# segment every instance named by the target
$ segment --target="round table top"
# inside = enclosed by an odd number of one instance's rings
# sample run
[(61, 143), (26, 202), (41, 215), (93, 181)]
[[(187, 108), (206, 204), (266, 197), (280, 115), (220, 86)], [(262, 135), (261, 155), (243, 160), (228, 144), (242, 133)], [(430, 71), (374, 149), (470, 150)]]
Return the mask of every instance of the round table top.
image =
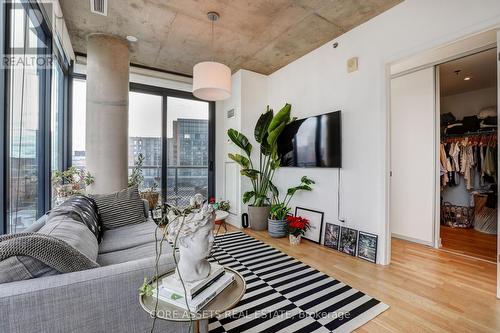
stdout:
[[(235, 280), (210, 302), (197, 313), (191, 312), (191, 317), (187, 310), (181, 308), (166, 302), (159, 300), (156, 311), (158, 319), (173, 321), (187, 322), (194, 319), (196, 321), (211, 318), (224, 313), (234, 308), (244, 295), (246, 290), (246, 283), (243, 277), (236, 271), (230, 268), (225, 267), (226, 272), (230, 272), (235, 274)], [(152, 296), (141, 295), (139, 297), (142, 308), (151, 315), (154, 313), (156, 301), (156, 298)], [(161, 276), (160, 279), (175, 272), (175, 269), (174, 269)], [(155, 279), (148, 282), (151, 284), (155, 283)]]
[(216, 210), (216, 216), (215, 221), (225, 220), (229, 215), (230, 214), (226, 211), (218, 210)]

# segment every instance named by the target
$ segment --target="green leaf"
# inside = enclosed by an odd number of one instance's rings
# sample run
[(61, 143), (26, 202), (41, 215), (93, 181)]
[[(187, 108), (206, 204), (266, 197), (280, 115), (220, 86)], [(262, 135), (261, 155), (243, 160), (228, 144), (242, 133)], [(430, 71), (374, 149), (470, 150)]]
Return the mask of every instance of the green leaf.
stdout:
[(239, 154), (230, 154), (232, 153), (228, 154), (228, 157), (237, 163), (243, 168), (248, 168), (250, 164), (248, 159), (245, 157)]
[(240, 148), (244, 150), (247, 155), (250, 156), (252, 150), (252, 146), (246, 136), (233, 129), (229, 129), (227, 133), (232, 142)]
[(271, 147), (267, 141), (268, 134), (267, 131), (261, 143), (260, 149), (262, 154), (266, 156), (270, 156), (272, 152), (272, 148)]
[(258, 143), (262, 143), (264, 140), (267, 134), (268, 130), (268, 128), (273, 118), (273, 110), (268, 107), (270, 106), (267, 106), (267, 111), (260, 116), (258, 120), (254, 130), (254, 134), (255, 138)]
[(268, 144), (272, 147), (274, 147), (276, 144), (278, 138), (281, 133), (284, 129), (286, 125), (286, 122), (282, 122), (274, 129), (268, 132), (268, 136), (267, 138)]
[(315, 184), (315, 182), (307, 177), (308, 176), (303, 176), (301, 179), (301, 183), (308, 185)]
[(310, 186), (306, 185), (299, 185), (299, 186), (291, 188), (288, 189), (287, 192), (288, 195), (292, 196), (294, 195), (296, 191), (302, 190), (307, 191), (312, 191), (312, 188)]
[(277, 128), (283, 124), (287, 125), (286, 124), (290, 122), (291, 105), (287, 103), (286, 103), (282, 109), (274, 116), (268, 128), (268, 132), (270, 133)]
[(274, 197), (277, 198), (279, 195), (279, 191), (277, 187), (270, 181), (269, 181), (268, 185)]
[(278, 158), (274, 159), (276, 160), (271, 161), (271, 170), (275, 170), (280, 167), (281, 160)]
[(248, 191), (243, 194), (243, 203), (245, 203), (245, 204), (249, 202), (251, 198), (255, 196), (255, 192), (253, 191)]
[(261, 172), (257, 170), (253, 169), (243, 169), (240, 171), (241, 175), (246, 176), (253, 180), (257, 179), (258, 176)]

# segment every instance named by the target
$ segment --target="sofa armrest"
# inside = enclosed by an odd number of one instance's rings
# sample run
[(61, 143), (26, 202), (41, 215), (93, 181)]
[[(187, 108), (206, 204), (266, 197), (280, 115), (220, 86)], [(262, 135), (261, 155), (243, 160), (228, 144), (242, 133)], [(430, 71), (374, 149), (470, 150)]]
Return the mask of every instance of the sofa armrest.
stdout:
[[(151, 327), (151, 317), (140, 307), (138, 289), (142, 284), (145, 277), (151, 277), (154, 272), (154, 257), (94, 269), (3, 284), (0, 285), (0, 332), (68, 332), (72, 331), (93, 332), (141, 332), (148, 331)], [(158, 331), (179, 332), (186, 331), (186, 325), (157, 320), (156, 324)], [(175, 267), (170, 255), (161, 258), (159, 267), (161, 274)]]

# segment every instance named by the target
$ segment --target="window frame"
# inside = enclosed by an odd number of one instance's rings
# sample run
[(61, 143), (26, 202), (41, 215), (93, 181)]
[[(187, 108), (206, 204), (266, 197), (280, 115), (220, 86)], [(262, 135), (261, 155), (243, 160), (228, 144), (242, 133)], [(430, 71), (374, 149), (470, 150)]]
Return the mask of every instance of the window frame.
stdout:
[[(6, 165), (6, 140), (7, 130), (6, 113), (7, 105), (6, 92), (7, 86), (6, 75), (7, 69), (3, 65), (0, 69), (0, 127), (2, 135), (0, 135), (0, 213), (0, 234), (5, 234), (7, 230), (7, 224), (6, 214), (7, 200), (6, 196), (7, 192), (6, 185), (6, 174), (7, 170)], [(0, 22), (4, 22), (4, 24), (0, 24), (0, 50), (1, 54), (6, 55), (6, 38), (8, 31), (6, 8), (7, 4), (2, 4), (0, 7)]]
[[(162, 141), (161, 182), (161, 194), (164, 199), (167, 193), (167, 155), (168, 157), (167, 144), (167, 101), (168, 97), (182, 98), (209, 103), (209, 117), (208, 121), (209, 131), (208, 137), (209, 141), (208, 167), (208, 197), (215, 197), (215, 138), (216, 114), (215, 112), (216, 106), (215, 102), (207, 101), (202, 100), (196, 97), (190, 92), (132, 82), (129, 83), (129, 92), (134, 92), (154, 95), (162, 97)], [(86, 74), (76, 73), (73, 72), (73, 65), (70, 69), (68, 104), (68, 133), (66, 139), (67, 143), (66, 162), (68, 167), (72, 165), (72, 117), (73, 111), (72, 107), (73, 89), (73, 79), (86, 80)]]
[(167, 137), (168, 115), (168, 97), (187, 99), (191, 100), (204, 102), (208, 103), (209, 108), (208, 123), (208, 145), (209, 149), (208, 156), (208, 164), (207, 168), (208, 172), (208, 197), (215, 197), (215, 102), (202, 100), (196, 97), (190, 92), (155, 86), (132, 82), (130, 82), (129, 92), (134, 92), (162, 96), (162, 162), (161, 177), (162, 181), (161, 188), (161, 194), (163, 198), (166, 198), (167, 192), (167, 172), (168, 168), (167, 161), (168, 152)]
[[(40, 87), (38, 92), (39, 96), (39, 131), (37, 139), (37, 157), (38, 161), (37, 180), (37, 209), (36, 218), (43, 216), (51, 207), (51, 177), (52, 171), (51, 160), (51, 122), (52, 100), (52, 67), (41, 69)], [(68, 122), (69, 112), (68, 108), (69, 96), (69, 81), (70, 65), (55, 43), (55, 39), (44, 12), (40, 5), (34, 1), (20, 0), (25, 10), (36, 10), (44, 14), (40, 26), (36, 27), (37, 33), (42, 34), (47, 47), (42, 55), (52, 57), (53, 61), (58, 61), (64, 75), (61, 100), (61, 126), (59, 135), (62, 145), (58, 148), (63, 160), (59, 163), (58, 168), (67, 169), (67, 150), (66, 141), (68, 130)], [(2, 131), (0, 138), (0, 192), (1, 196), (0, 203), (0, 234), (4, 234), (9, 230), (7, 214), (8, 201), (7, 203), (8, 191), (7, 186), (9, 167), (8, 147), (9, 143), (9, 122), (10, 102), (8, 97), (11, 87), (9, 86), (10, 68), (2, 67), (0, 71), (0, 127)], [(5, 1), (0, 7), (0, 30), (0, 52), (4, 55), (9, 55), (10, 29), (11, 19), (10, 14), (13, 4)]]

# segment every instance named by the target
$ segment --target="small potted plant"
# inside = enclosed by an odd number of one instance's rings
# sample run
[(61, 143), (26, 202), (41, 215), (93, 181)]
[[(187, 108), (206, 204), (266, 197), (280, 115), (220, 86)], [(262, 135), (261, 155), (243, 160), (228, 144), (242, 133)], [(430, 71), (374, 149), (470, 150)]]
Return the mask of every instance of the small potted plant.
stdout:
[(86, 188), (94, 182), (94, 178), (89, 172), (82, 169), (78, 169), (73, 166), (68, 169), (64, 171), (55, 170), (53, 174), (51, 181), (52, 181), (54, 196), (54, 205), (57, 206), (59, 205), (69, 198), (75, 195), (80, 195), (86, 193)]
[(288, 216), (287, 220), (288, 224), (289, 241), (291, 245), (297, 245), (301, 243), (301, 238), (305, 233), (306, 231), (310, 229), (310, 225), (308, 220), (299, 216), (296, 217), (292, 216)]
[(268, 220), (268, 231), (270, 236), (276, 238), (285, 237), (287, 233), (287, 217), (291, 209), (289, 206), (291, 200), (297, 191), (312, 191), (312, 185), (316, 183), (306, 176), (302, 176), (300, 185), (288, 189), (285, 196), (282, 201), (279, 196), (279, 191), (274, 184), (270, 183), (270, 187), (273, 194), (273, 202)]
[(229, 201), (225, 200), (216, 201), (216, 199), (214, 198), (210, 198), (209, 203), (213, 206), (215, 210), (226, 211), (224, 212), (229, 212), (230, 208), (230, 206)]

